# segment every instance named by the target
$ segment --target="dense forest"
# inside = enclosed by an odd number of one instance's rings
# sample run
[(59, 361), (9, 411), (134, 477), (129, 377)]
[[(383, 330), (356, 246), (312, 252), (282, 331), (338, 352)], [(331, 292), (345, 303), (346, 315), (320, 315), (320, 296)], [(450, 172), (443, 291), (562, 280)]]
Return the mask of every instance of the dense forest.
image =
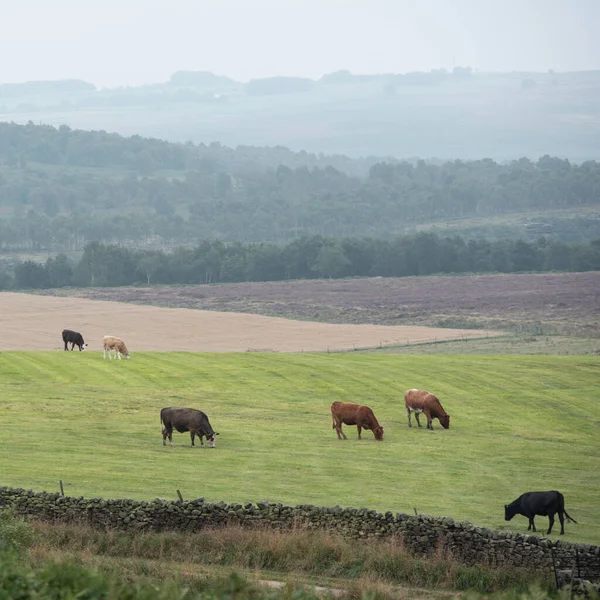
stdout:
[[(568, 160), (545, 156), (535, 161), (524, 158), (504, 164), (489, 159), (435, 163), (418, 160), (404, 162), (319, 156), (292, 152), (284, 148), (229, 148), (219, 145), (174, 144), (158, 140), (43, 126), (0, 123), (0, 251), (78, 252), (91, 241), (157, 249), (199, 244), (202, 240), (218, 238), (224, 242), (288, 242), (302, 236), (319, 235), (335, 238), (370, 236), (385, 239), (415, 231), (422, 226), (485, 218), (489, 221), (486, 237), (498, 239), (545, 235), (560, 241), (588, 241), (600, 237), (600, 163), (592, 161), (572, 165)], [(524, 213), (518, 228), (502, 226), (504, 216)], [(482, 237), (481, 227), (470, 237)]]
[(248, 244), (237, 243), (225, 244), (218, 240), (205, 242), (194, 248), (179, 248), (172, 252), (133, 250), (114, 245), (105, 245), (95, 242), (87, 245), (79, 261), (71, 261), (64, 253), (47, 259), (45, 264), (29, 260), (17, 263), (13, 270), (0, 270), (0, 289), (34, 289), (73, 286), (118, 286), (138, 284), (189, 284), (255, 281), (273, 281), (289, 279), (376, 276), (396, 277), (442, 273), (500, 272), (505, 273), (555, 270), (566, 271), (600, 270), (600, 239), (587, 243), (550, 242), (543, 238), (534, 243), (521, 241), (466, 241), (460, 237), (442, 238), (430, 233), (422, 233), (414, 236), (400, 236), (388, 241), (369, 238), (348, 238), (340, 240), (319, 236), (303, 237), (284, 245), (264, 243)]

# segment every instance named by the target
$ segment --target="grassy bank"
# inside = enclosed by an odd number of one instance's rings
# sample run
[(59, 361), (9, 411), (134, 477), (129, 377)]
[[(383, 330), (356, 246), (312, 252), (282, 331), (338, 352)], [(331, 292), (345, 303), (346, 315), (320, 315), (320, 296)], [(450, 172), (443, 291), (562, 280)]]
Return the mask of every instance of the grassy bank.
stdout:
[(592, 355), (600, 355), (600, 338), (583, 338), (560, 336), (510, 335), (495, 338), (467, 339), (456, 341), (445, 341), (361, 350), (357, 352), (407, 354), (462, 354), (485, 355), (575, 355), (579, 356)]
[(447, 592), (474, 590), (483, 593), (511, 589), (525, 590), (534, 580), (547, 588), (552, 587), (551, 573), (534, 573), (521, 569), (492, 569), (481, 566), (468, 567), (441, 555), (427, 559), (414, 558), (407, 553), (399, 540), (356, 542), (321, 532), (297, 531), (282, 533), (269, 530), (251, 531), (233, 527), (183, 535), (179, 533), (143, 533), (101, 532), (82, 527), (34, 523), (35, 541), (29, 552), (31, 559), (38, 560), (47, 559), (75, 561), (83, 566), (97, 566), (106, 572), (124, 574), (131, 579), (149, 575), (158, 580), (174, 576), (191, 585), (196, 578), (222, 577), (232, 570), (256, 581), (272, 580), (301, 582), (328, 588), (345, 590), (396, 589)]
[[(204, 497), (209, 501), (259, 501), (364, 507), (383, 510), (447, 515), (479, 525), (525, 532), (527, 521), (520, 516), (505, 524), (502, 506), (527, 490), (558, 489), (565, 494), (567, 510), (580, 524), (566, 524), (566, 540), (600, 543), (600, 508), (598, 504), (600, 457), (598, 406), (600, 361), (597, 357), (560, 357), (345, 355), (136, 353), (130, 361), (104, 361), (98, 353), (30, 352), (0, 353), (0, 414), (4, 436), (0, 454), (0, 484), (55, 491), (62, 479), (66, 494), (87, 497), (175, 498), (178, 488), (186, 499)], [(188, 435), (175, 434), (175, 448), (163, 447), (159, 421), (160, 408), (171, 405), (192, 406), (205, 410), (219, 435), (216, 449), (190, 448)], [(385, 429), (385, 442), (375, 442), (368, 432), (357, 442), (355, 428), (348, 428), (348, 441), (337, 441), (328, 409), (333, 400), (357, 401), (371, 406)], [(401, 393), (410, 386), (434, 390), (452, 417), (451, 430), (408, 428)], [(548, 520), (538, 517), (539, 530), (544, 530)]]

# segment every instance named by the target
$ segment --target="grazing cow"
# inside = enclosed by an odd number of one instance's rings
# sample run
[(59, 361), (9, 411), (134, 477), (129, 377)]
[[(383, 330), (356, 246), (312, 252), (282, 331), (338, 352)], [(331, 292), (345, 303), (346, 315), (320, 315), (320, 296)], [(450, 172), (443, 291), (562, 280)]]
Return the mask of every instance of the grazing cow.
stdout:
[(436, 396), (424, 390), (416, 389), (409, 389), (404, 393), (405, 405), (407, 411), (409, 427), (412, 427), (411, 417), (411, 413), (414, 412), (419, 427), (421, 427), (419, 416), (420, 413), (424, 413), (427, 419), (427, 428), (433, 430), (432, 420), (437, 417), (443, 428), (448, 429), (450, 425), (450, 416), (445, 411)]
[(104, 351), (103, 358), (106, 358), (107, 351), (109, 359), (112, 359), (112, 351), (116, 352), (115, 353), (115, 359), (118, 357), (119, 360), (121, 360), (121, 355), (125, 356), (126, 360), (130, 358), (130, 354), (123, 340), (117, 337), (111, 336), (104, 336), (103, 341), (103, 345)]
[(173, 428), (182, 433), (189, 431), (191, 438), (191, 446), (195, 446), (194, 439), (196, 434), (200, 438), (200, 446), (204, 446), (203, 440), (203, 436), (206, 437), (208, 444), (211, 448), (215, 448), (215, 436), (220, 435), (213, 430), (206, 414), (202, 411), (191, 408), (182, 408), (168, 407), (161, 410), (160, 416), (161, 424), (165, 424), (162, 431), (163, 439), (163, 445), (166, 445), (166, 438), (168, 437), (170, 441), (170, 445), (173, 446), (172, 437)]
[(574, 523), (578, 523), (569, 516), (564, 506), (564, 498), (563, 494), (557, 491), (549, 491), (545, 492), (529, 492), (525, 493), (508, 505), (505, 505), (505, 520), (509, 521), (517, 514), (521, 514), (529, 519), (528, 532), (531, 528), (535, 533), (534, 515), (549, 516), (549, 527), (547, 531), (547, 535), (551, 533), (554, 523), (554, 515), (558, 513), (561, 526), (560, 534), (564, 535), (564, 519), (565, 517)]
[(333, 421), (333, 428), (337, 433), (338, 439), (348, 439), (342, 430), (342, 424), (351, 425), (356, 425), (358, 432), (358, 439), (361, 439), (361, 428), (368, 430), (372, 430), (376, 440), (382, 441), (384, 429), (379, 424), (372, 410), (368, 407), (353, 403), (349, 403), (336, 401), (331, 406), (331, 410)]
[(87, 347), (87, 343), (85, 343), (81, 333), (66, 329), (62, 331), (62, 337), (64, 344), (64, 350), (67, 351), (68, 349), (68, 343), (71, 343), (71, 351), (73, 351), (76, 344), (79, 348), (79, 352), (80, 351), (84, 350), (84, 347)]

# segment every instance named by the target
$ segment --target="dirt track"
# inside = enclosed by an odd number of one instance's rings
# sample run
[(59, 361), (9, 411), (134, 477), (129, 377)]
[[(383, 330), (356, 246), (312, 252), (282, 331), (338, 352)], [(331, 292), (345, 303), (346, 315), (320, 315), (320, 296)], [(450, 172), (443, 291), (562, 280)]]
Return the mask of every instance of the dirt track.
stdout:
[(329, 324), (247, 314), (135, 305), (126, 303), (1, 292), (0, 297), (0, 350), (62, 350), (61, 330), (67, 328), (80, 331), (89, 345), (88, 350), (101, 350), (103, 336), (107, 334), (117, 335), (125, 340), (131, 352), (156, 350), (169, 351), (205, 351), (209, 352), (261, 350), (294, 352), (299, 351), (321, 351), (396, 345), (431, 341), (479, 337), (498, 334), (491, 331), (402, 326)]

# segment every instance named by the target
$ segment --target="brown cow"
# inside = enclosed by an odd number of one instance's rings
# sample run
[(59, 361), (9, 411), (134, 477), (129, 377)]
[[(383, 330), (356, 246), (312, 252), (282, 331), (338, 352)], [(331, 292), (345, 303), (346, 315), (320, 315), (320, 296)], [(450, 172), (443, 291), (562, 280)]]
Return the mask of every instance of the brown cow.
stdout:
[(372, 410), (368, 407), (353, 403), (349, 403), (336, 401), (331, 406), (331, 410), (333, 421), (333, 430), (335, 428), (339, 439), (348, 439), (342, 430), (342, 424), (351, 425), (356, 425), (358, 432), (358, 439), (361, 439), (361, 428), (368, 430), (372, 430), (376, 440), (382, 441), (384, 429), (379, 424)]
[(450, 425), (450, 416), (445, 411), (436, 396), (424, 390), (416, 389), (409, 389), (404, 393), (405, 405), (407, 410), (409, 427), (412, 427), (411, 418), (411, 412), (414, 412), (419, 427), (421, 427), (419, 419), (419, 414), (424, 413), (427, 419), (427, 429), (433, 429), (432, 420), (437, 417), (443, 428), (448, 429)]

